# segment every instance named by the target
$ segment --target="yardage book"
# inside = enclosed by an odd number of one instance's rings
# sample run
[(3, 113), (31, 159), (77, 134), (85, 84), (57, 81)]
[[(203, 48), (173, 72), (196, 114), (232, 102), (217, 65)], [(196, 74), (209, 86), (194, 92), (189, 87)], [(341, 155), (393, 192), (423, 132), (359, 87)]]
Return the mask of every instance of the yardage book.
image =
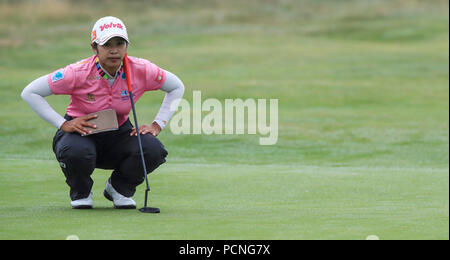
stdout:
[(84, 127), (93, 133), (82, 135), (85, 136), (100, 133), (102, 132), (118, 130), (118, 123), (116, 113), (114, 109), (107, 109), (101, 111), (95, 112), (87, 115), (98, 115), (98, 117), (94, 119), (89, 120), (88, 122), (93, 124), (97, 126), (97, 128), (96, 129), (88, 127)]

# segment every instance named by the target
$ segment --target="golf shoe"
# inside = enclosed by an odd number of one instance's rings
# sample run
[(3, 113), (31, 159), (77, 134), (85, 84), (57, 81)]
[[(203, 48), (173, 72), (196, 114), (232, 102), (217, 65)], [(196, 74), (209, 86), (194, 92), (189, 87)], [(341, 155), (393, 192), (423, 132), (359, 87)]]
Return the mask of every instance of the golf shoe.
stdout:
[(71, 201), (71, 205), (73, 209), (92, 209), (93, 207), (92, 193), (90, 193), (90, 194), (87, 198)]
[(106, 183), (106, 187), (104, 191), (104, 195), (108, 200), (113, 201), (114, 205), (114, 208), (119, 209), (135, 209), (136, 207), (136, 203), (132, 198), (126, 197), (122, 195), (114, 189), (110, 182), (110, 180), (109, 179)]

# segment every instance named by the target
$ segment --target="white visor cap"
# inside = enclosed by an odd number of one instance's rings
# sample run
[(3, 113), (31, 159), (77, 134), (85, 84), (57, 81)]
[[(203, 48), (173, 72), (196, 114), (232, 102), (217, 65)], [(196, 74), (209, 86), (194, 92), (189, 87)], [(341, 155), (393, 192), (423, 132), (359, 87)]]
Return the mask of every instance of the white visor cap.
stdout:
[(128, 37), (127, 30), (124, 23), (118, 18), (110, 16), (108, 16), (99, 19), (95, 24), (92, 30), (91, 37), (91, 44), (95, 42), (99, 45), (103, 45), (110, 39), (114, 37), (120, 37), (124, 39), (129, 43)]

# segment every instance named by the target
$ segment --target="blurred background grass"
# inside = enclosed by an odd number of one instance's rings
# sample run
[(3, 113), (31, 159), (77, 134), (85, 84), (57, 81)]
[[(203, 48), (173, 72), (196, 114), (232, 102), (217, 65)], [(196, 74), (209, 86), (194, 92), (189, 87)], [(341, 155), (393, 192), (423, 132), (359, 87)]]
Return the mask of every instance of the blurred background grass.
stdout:
[[(92, 26), (98, 18), (108, 15), (120, 17), (127, 26), (131, 43), (128, 54), (147, 59), (179, 76), (186, 85), (185, 98), (191, 101), (193, 90), (202, 90), (202, 99), (211, 98), (274, 98), (279, 99), (279, 141), (275, 146), (260, 146), (256, 135), (172, 135), (168, 128), (159, 136), (169, 151), (168, 164), (160, 170), (167, 177), (154, 178), (157, 200), (170, 209), (178, 207), (181, 215), (166, 219), (167, 224), (201, 239), (214, 232), (216, 238), (350, 238), (377, 228), (384, 228), (385, 238), (448, 238), (449, 86), (449, 8), (447, 0), (235, 0), (98, 1), (0, 0), (0, 166), (3, 173), (3, 197), (15, 201), (9, 194), (16, 186), (8, 176), (22, 176), (23, 186), (30, 185), (26, 177), (33, 168), (53, 175), (55, 194), (65, 194), (66, 190), (51, 148), (54, 129), (35, 115), (19, 96), (22, 89), (35, 78), (92, 55), (89, 44)], [(164, 93), (158, 90), (143, 96), (137, 106), (140, 122), (150, 122), (159, 109)], [(196, 221), (198, 216), (182, 210), (196, 207), (195, 200), (201, 204), (199, 214), (204, 217), (219, 214), (216, 220), (206, 219), (207, 226), (213, 232), (176, 225)], [(50, 96), (47, 101), (63, 115), (69, 101), (68, 96)], [(246, 208), (246, 216), (222, 209), (223, 204)], [(322, 220), (312, 219), (310, 213), (327, 218), (336, 217), (334, 225), (322, 226)], [(251, 225), (261, 214), (266, 217), (257, 230)], [(227, 217), (228, 228), (218, 231), (223, 220), (222, 210)], [(46, 194), (63, 206), (68, 203), (59, 196)], [(278, 208), (283, 213), (276, 217), (266, 209)], [(18, 167), (23, 158), (33, 165)], [(160, 238), (175, 237), (166, 233), (162, 229)], [(101, 191), (105, 175), (100, 175), (99, 187)], [(359, 226), (345, 229), (360, 219)], [(135, 235), (124, 231), (123, 236), (130, 238)], [(249, 191), (249, 183), (258, 183)], [(244, 228), (235, 223), (248, 223)], [(284, 226), (273, 224), (282, 221)], [(223, 202), (223, 194), (229, 195)], [(5, 208), (5, 216), (11, 212)]]

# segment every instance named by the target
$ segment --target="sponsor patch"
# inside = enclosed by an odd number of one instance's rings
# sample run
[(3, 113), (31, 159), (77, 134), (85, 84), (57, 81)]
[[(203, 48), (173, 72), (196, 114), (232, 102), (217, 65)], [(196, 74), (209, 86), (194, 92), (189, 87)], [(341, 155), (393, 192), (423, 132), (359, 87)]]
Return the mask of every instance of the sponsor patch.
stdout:
[(158, 81), (156, 82), (161, 83), (161, 81), (163, 78), (163, 71), (159, 68), (158, 67), (157, 75), (155, 79), (155, 81)]
[(91, 41), (92, 41), (96, 40), (97, 36), (96, 31), (97, 30), (92, 31), (91, 37)]
[[(121, 95), (121, 100), (124, 101), (128, 101), (130, 97), (129, 96), (129, 92), (126, 90), (122, 90)], [(134, 97), (135, 97), (134, 93), (133, 96)]]
[(123, 26), (119, 23), (115, 23), (111, 22), (110, 24), (105, 24), (100, 26), (100, 30), (103, 31), (105, 29), (115, 28), (119, 28), (119, 29), (123, 30)]
[(60, 71), (55, 72), (52, 76), (51, 78), (52, 82), (55, 82), (63, 79), (64, 77), (62, 70), (58, 70)]
[(100, 78), (100, 76), (96, 75), (90, 75), (88, 76), (87, 76), (86, 80), (99, 80)]
[(88, 93), (87, 96), (86, 100), (90, 102), (95, 102), (96, 100), (95, 101), (95, 97), (92, 93)]

